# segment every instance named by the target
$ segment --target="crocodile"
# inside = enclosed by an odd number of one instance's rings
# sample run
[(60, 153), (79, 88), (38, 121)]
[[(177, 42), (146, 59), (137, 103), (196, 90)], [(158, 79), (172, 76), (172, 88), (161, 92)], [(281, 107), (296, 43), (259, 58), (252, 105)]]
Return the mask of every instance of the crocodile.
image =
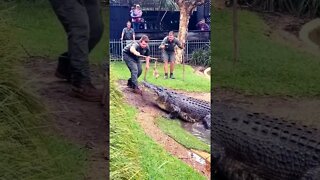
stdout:
[(169, 116), (171, 119), (178, 118), (191, 123), (198, 122), (202, 122), (206, 129), (211, 129), (211, 109), (210, 102), (208, 102), (190, 97), (184, 95), (162, 87), (154, 85), (150, 83), (143, 81), (142, 84), (148, 91), (152, 93), (155, 99), (155, 103), (162, 109), (170, 113)]
[(281, 118), (274, 118), (261, 113), (250, 113), (240, 108), (214, 101), (213, 104), (211, 138), (211, 151), (214, 171), (213, 177), (217, 179), (244, 180), (320, 180), (320, 134), (318, 129), (314, 127), (303, 125), (299, 123)]

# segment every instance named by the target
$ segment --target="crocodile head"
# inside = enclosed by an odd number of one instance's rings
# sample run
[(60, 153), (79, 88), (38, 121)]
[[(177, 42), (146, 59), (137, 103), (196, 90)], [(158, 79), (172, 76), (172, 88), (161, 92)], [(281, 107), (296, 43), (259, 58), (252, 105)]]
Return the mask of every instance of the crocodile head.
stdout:
[(145, 88), (150, 95), (153, 101), (161, 108), (166, 110), (167, 108), (168, 99), (170, 95), (168, 92), (168, 90), (162, 87), (151, 84), (144, 81), (142, 83)]

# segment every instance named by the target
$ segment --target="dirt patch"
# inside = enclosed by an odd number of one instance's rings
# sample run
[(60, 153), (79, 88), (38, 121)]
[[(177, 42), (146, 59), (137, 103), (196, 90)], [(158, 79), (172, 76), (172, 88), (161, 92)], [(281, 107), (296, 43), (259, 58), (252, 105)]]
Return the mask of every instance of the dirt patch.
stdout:
[(204, 175), (210, 180), (210, 164), (203, 165), (198, 162), (190, 156), (191, 151), (178, 143), (173, 139), (164, 133), (157, 127), (156, 122), (156, 118), (165, 114), (149, 100), (147, 95), (141, 96), (133, 93), (131, 89), (127, 88), (125, 81), (119, 81), (118, 85), (123, 93), (128, 103), (136, 107), (139, 111), (138, 115), (137, 120), (141, 126), (144, 130), (146, 134), (163, 147), (166, 151), (185, 162), (196, 170)]
[(225, 4), (225, 0), (217, 0), (213, 1), (213, 7), (217, 9), (222, 9), (226, 8)]
[[(69, 83), (60, 80), (53, 76), (56, 67), (57, 61), (40, 58), (34, 58), (32, 59), (28, 59), (25, 65), (25, 76), (39, 96), (41, 101), (45, 104), (52, 119), (53, 132), (79, 145), (84, 148), (88, 149), (89, 153), (88, 164), (89, 162), (89, 169), (85, 175), (85, 179), (99, 180), (103, 180), (107, 179), (107, 162), (105, 154), (108, 147), (107, 144), (107, 135), (108, 125), (103, 115), (103, 109), (99, 103), (86, 102), (70, 96), (66, 93), (70, 92), (71, 86)], [(102, 86), (103, 79), (102, 76), (103, 72), (100, 71), (98, 67), (92, 67), (92, 79), (95, 84)]]
[(225, 104), (229, 104), (236, 107), (240, 107), (250, 112), (254, 112), (263, 113), (267, 115), (279, 118), (283, 118), (294, 121), (302, 123), (306, 125), (310, 125), (320, 127), (320, 123), (318, 122), (320, 115), (320, 98), (303, 98), (281, 97), (259, 96), (250, 96), (244, 95), (240, 93), (228, 90), (222, 89), (216, 89), (213, 94), (213, 99)]
[(264, 20), (269, 27), (264, 34), (269, 37), (273, 40), (278, 42), (298, 49), (304, 52), (310, 53), (317, 56), (320, 56), (320, 52), (318, 50), (311, 47), (299, 38), (299, 33), (302, 28), (303, 24), (304, 25), (312, 19), (308, 18), (300, 18), (290, 15), (283, 14), (279, 13), (258, 13)]

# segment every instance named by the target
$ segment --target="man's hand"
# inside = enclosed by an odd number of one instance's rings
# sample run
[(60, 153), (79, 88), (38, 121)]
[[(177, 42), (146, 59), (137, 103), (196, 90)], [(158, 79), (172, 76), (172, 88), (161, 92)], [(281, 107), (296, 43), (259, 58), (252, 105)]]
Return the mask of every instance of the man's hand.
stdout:
[(122, 41), (123, 39), (121, 36), (120, 40)]
[(163, 49), (165, 48), (165, 45), (160, 45), (160, 48)]
[(141, 54), (138, 52), (135, 53), (136, 56), (140, 56)]

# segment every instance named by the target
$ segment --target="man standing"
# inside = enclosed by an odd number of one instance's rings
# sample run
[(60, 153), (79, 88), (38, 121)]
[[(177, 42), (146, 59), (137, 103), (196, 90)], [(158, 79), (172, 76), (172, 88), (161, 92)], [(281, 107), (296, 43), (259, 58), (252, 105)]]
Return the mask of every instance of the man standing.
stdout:
[(168, 36), (164, 38), (160, 46), (158, 47), (162, 49), (162, 58), (164, 61), (164, 67), (165, 75), (165, 79), (168, 79), (168, 61), (170, 64), (170, 77), (171, 79), (175, 79), (174, 75), (173, 74), (175, 62), (175, 53), (174, 48), (176, 45), (181, 49), (183, 49), (183, 46), (179, 40), (175, 37), (174, 36), (174, 32), (172, 31), (171, 30), (168, 34)]
[(133, 41), (131, 40), (135, 41), (135, 33), (133, 28), (131, 28), (131, 22), (129, 21), (128, 20), (127, 25), (123, 30), (121, 36), (121, 40), (129, 40)]
[(138, 94), (142, 94), (142, 92), (139, 88), (138, 83), (138, 79), (142, 73), (142, 67), (139, 58), (141, 55), (146, 56), (146, 69), (150, 68), (149, 67), (149, 65), (150, 55), (149, 57), (150, 51), (149, 46), (148, 44), (149, 40), (148, 36), (144, 35), (143, 35), (138, 42), (133, 41), (124, 48), (123, 52), (123, 58), (131, 73), (131, 78), (128, 79), (128, 81), (127, 86), (135, 90), (133, 91)]
[(65, 79), (72, 82), (72, 95), (88, 101), (101, 101), (102, 91), (95, 88), (91, 83), (89, 63), (88, 57), (90, 52), (101, 39), (103, 31), (103, 23), (100, 10), (100, 0), (70, 0), (66, 1), (62, 0), (50, 0), (52, 6), (58, 18), (62, 24), (68, 36), (68, 51), (60, 55), (57, 69), (55, 74), (58, 78)]

